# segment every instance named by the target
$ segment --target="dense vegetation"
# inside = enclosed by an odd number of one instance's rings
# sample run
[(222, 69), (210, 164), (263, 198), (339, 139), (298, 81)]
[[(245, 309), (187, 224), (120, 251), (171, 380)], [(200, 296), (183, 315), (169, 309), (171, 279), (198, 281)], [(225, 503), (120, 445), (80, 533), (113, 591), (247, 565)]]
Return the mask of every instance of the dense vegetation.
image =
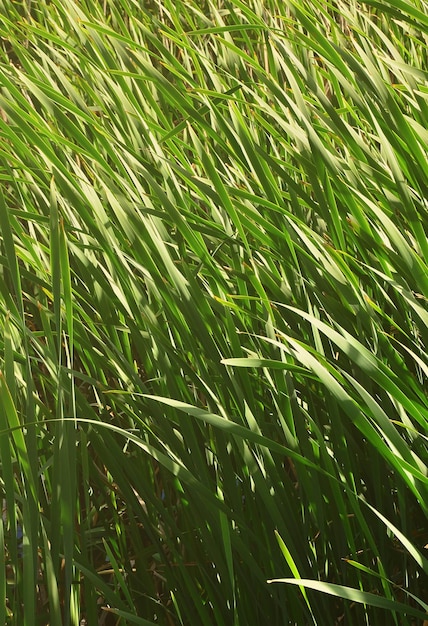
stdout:
[(4, 510), (0, 524), (0, 624), (34, 626), (190, 625), (195, 626), (422, 624), (428, 608), (427, 339), (428, 56), (428, 3), (424, 0), (341, 1), (309, 0), (103, 0), (0, 0), (0, 420), (0, 487)]

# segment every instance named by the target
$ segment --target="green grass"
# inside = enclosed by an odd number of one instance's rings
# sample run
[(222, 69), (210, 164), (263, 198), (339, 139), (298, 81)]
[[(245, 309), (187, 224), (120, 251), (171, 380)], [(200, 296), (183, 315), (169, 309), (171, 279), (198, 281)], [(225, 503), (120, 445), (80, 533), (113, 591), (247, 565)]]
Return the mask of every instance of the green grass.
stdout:
[(428, 5), (425, 0), (376, 2), (289, 0), (139, 2), (135, 0), (53, 0), (36, 3), (0, 0), (0, 485), (3, 513), (0, 523), (0, 624), (34, 626), (105, 626), (132, 624), (243, 626), (251, 624), (421, 624), (428, 611), (427, 339)]

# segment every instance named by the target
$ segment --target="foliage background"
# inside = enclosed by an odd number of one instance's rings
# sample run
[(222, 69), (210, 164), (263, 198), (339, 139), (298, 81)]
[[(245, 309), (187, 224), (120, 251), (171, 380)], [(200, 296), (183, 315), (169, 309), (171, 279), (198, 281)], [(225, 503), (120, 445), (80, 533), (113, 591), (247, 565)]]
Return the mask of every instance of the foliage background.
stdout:
[(427, 54), (428, 8), (426, 1), (347, 2), (288, 1), (160, 2), (69, 0), (32, 3), (1, 0), (0, 5), (0, 136), (0, 326), (0, 472), (3, 509), (0, 537), (0, 623), (33, 625), (190, 624), (376, 624), (387, 618), (394, 624), (421, 623), (427, 608), (427, 395), (428, 274), (427, 269)]

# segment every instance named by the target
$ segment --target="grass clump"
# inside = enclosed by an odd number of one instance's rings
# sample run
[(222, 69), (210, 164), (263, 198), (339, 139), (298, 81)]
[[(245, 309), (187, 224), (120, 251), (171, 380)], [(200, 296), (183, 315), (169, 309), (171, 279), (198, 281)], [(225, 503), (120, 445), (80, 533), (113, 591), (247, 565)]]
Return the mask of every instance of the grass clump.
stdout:
[(0, 528), (0, 623), (37, 626), (137, 624), (243, 626), (250, 624), (374, 624), (386, 619), (408, 626), (426, 616), (427, 588), (427, 373), (427, 63), (428, 7), (425, 1), (353, 2), (289, 1), (161, 2), (53, 0), (35, 3), (1, 2), (0, 103), (0, 327), (0, 471), (3, 512)]

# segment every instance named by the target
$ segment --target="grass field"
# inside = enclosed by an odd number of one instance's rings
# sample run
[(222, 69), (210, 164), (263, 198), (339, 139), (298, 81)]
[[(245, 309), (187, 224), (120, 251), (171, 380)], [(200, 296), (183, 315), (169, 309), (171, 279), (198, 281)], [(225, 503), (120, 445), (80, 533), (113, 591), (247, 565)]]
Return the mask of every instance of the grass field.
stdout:
[(9, 626), (145, 626), (422, 625), (428, 612), (428, 456), (427, 452), (428, 238), (428, 3), (424, 0), (347, 1), (303, 0), (148, 0), (0, 0), (0, 489), (4, 512), (0, 521), (0, 623)]

